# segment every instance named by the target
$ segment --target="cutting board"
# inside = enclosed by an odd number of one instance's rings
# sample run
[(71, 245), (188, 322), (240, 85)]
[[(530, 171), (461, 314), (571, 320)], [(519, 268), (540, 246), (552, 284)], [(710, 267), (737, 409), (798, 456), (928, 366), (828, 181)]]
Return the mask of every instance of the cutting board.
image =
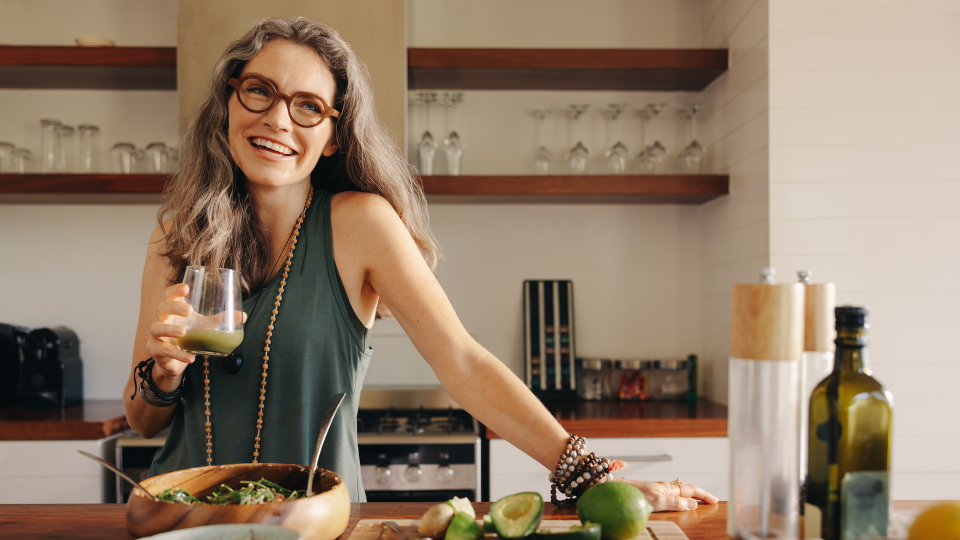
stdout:
[[(632, 540), (690, 540), (675, 523), (668, 521), (648, 521), (647, 530)], [(349, 540), (378, 540), (382, 529), (383, 520), (364, 519), (359, 521)], [(393, 521), (403, 530), (409, 540), (419, 540), (423, 538), (417, 531), (419, 520), (411, 519), (398, 519)], [(581, 524), (579, 520), (542, 520), (537, 530), (547, 529), (552, 530), (567, 530), (572, 526)], [(486, 534), (485, 540), (496, 538), (496, 535)], [(384, 538), (391, 539), (396, 537), (386, 534)], [(482, 527), (482, 521), (478, 520), (478, 524)]]

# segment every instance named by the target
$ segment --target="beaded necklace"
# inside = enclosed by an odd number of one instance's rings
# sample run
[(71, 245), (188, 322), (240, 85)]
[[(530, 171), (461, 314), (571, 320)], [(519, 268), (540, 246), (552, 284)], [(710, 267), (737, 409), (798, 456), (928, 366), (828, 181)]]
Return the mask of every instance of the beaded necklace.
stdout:
[[(260, 383), (259, 408), (257, 420), (257, 434), (255, 438), (252, 464), (257, 464), (260, 453), (261, 432), (263, 425), (263, 413), (266, 390), (266, 382), (271, 340), (273, 335), (274, 325), (282, 299), (291, 263), (298, 240), (299, 233), (307, 211), (312, 201), (313, 189), (311, 185), (303, 210), (294, 227), (292, 243), (283, 271), (279, 289), (271, 313), (270, 322), (267, 328), (264, 350), (262, 379)], [(204, 357), (204, 399), (206, 420), (205, 425), (207, 461), (208, 465), (212, 465), (212, 427), (210, 405), (210, 386), (208, 357)]]

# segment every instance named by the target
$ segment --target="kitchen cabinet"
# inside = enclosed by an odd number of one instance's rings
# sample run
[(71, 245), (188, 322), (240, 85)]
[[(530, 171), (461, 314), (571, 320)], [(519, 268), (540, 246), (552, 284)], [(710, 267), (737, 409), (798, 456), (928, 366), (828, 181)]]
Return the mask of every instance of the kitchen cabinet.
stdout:
[[(661, 438), (588, 438), (588, 450), (604, 457), (625, 461), (629, 467), (617, 471), (616, 475), (629, 479), (669, 482), (677, 478), (686, 483), (695, 484), (723, 500), (729, 500), (729, 445), (726, 437), (665, 437)], [(494, 501), (509, 494), (528, 491), (538, 492), (548, 501), (550, 496), (549, 472), (540, 464), (501, 438), (489, 442), (489, 500)]]
[(82, 450), (101, 457), (111, 463), (115, 461), (116, 442), (119, 437), (131, 432), (125, 418), (122, 400), (91, 400), (62, 409), (42, 409), (0, 408), (0, 487), (0, 504), (37, 503), (51, 504), (115, 502), (116, 476), (92, 460), (78, 453)]
[(0, 441), (0, 495), (0, 504), (62, 504), (115, 502), (115, 475), (94, 461), (82, 455), (77, 451), (82, 450), (98, 456), (110, 462), (114, 461), (116, 439), (120, 433), (96, 440)]

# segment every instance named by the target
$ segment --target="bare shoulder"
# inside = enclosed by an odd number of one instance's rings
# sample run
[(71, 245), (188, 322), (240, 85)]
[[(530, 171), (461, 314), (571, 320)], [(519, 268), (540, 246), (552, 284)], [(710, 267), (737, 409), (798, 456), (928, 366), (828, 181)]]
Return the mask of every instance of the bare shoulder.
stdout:
[(149, 239), (147, 246), (147, 251), (144, 272), (144, 278), (151, 277), (160, 277), (161, 281), (167, 279), (171, 269), (168, 259), (164, 255), (167, 251), (167, 245), (166, 241), (167, 235), (173, 225), (172, 220), (167, 220), (153, 230)]
[(335, 194), (331, 202), (332, 218), (336, 225), (348, 226), (352, 230), (386, 226), (392, 223), (402, 224), (394, 208), (386, 199), (379, 195), (365, 192), (346, 191)]

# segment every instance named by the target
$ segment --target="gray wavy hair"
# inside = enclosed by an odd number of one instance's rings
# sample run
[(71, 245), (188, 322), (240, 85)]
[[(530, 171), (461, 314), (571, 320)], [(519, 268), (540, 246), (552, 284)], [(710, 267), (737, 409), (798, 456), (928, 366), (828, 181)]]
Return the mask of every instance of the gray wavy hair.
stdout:
[[(232, 159), (228, 139), (228, 102), (234, 89), (227, 84), (230, 78), (238, 77), (246, 63), (256, 56), (269, 41), (280, 39), (307, 47), (317, 52), (336, 80), (336, 95), (333, 107), (342, 113), (334, 125), (334, 137), (340, 148), (333, 156), (321, 158), (310, 176), (314, 187), (334, 193), (353, 190), (378, 194), (390, 202), (416, 243), (430, 268), (434, 271), (443, 257), (430, 229), (425, 197), (418, 179), (413, 176), (400, 150), (375, 111), (368, 71), (351, 48), (337, 32), (322, 22), (303, 17), (263, 19), (242, 37), (226, 48), (213, 73), (210, 87), (188, 125), (181, 146), (181, 164), (164, 191), (164, 203), (158, 211), (158, 221), (165, 234), (166, 256), (174, 270), (169, 283), (176, 283), (188, 265), (207, 265), (241, 270), (244, 297), (265, 284), (271, 277), (267, 241), (242, 179), (242, 173)], [(380, 301), (376, 316), (390, 315), (387, 307)], [(172, 221), (165, 226), (166, 217)]]

